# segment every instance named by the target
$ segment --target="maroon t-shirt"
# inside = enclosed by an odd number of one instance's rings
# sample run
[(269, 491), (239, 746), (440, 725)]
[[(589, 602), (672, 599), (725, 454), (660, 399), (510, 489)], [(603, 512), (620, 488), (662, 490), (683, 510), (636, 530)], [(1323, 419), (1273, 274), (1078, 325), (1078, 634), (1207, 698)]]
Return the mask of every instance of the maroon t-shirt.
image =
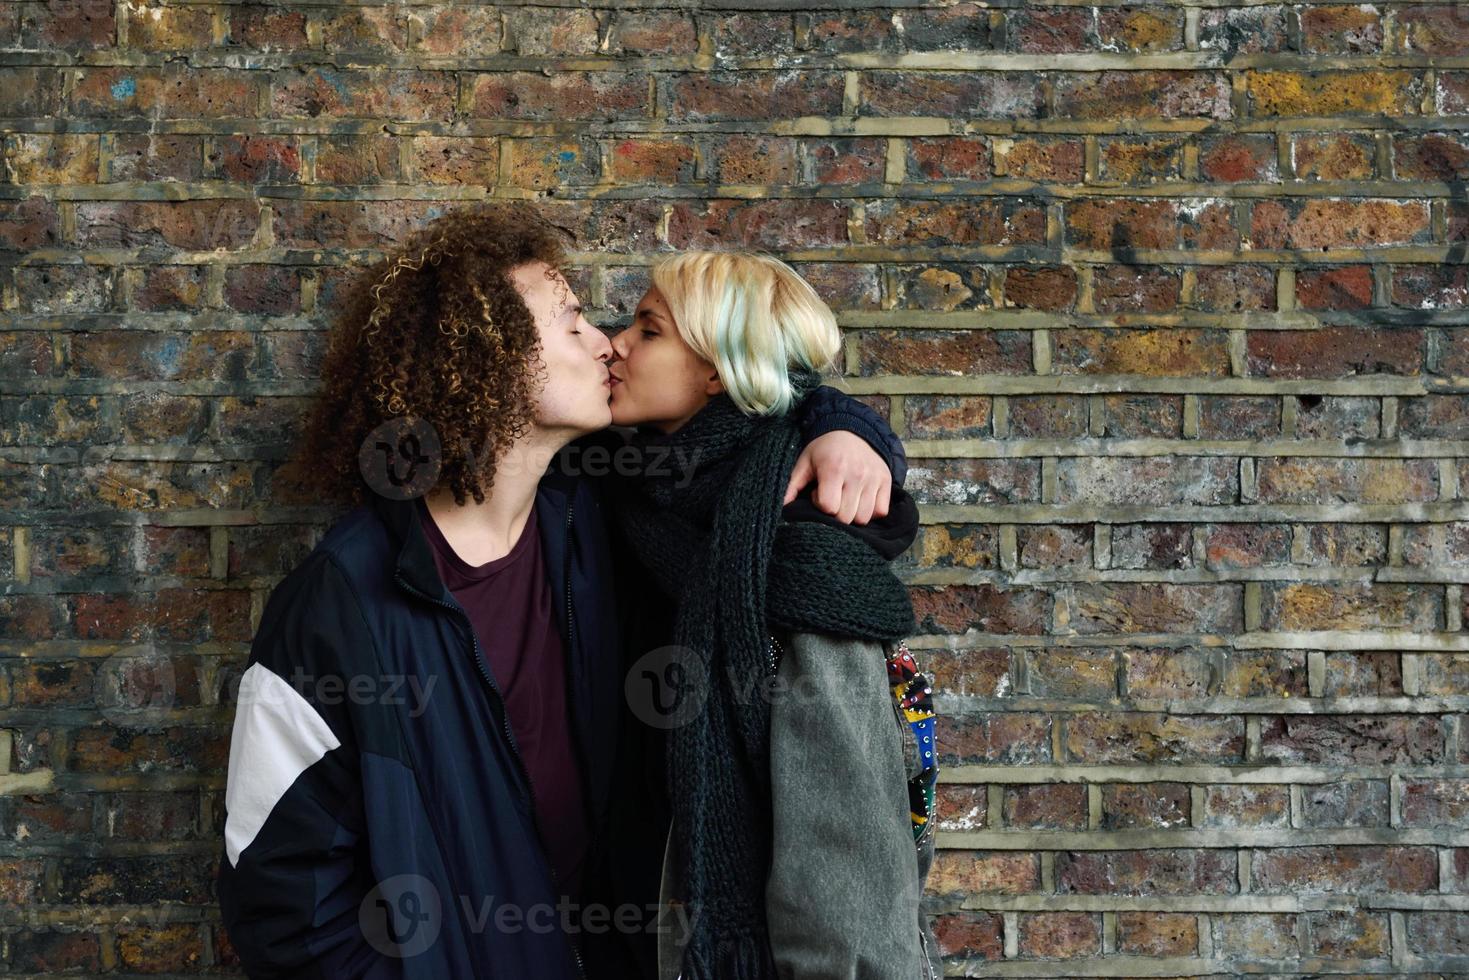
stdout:
[(551, 587), (548, 582), (534, 504), (519, 539), (505, 556), (478, 566), (468, 564), (452, 550), (420, 496), (417, 508), (443, 582), (468, 614), (490, 671), (504, 698), (508, 719), (532, 784), (537, 824), (564, 894), (579, 898), (588, 833), (579, 773), (568, 717), (565, 646), (553, 619)]

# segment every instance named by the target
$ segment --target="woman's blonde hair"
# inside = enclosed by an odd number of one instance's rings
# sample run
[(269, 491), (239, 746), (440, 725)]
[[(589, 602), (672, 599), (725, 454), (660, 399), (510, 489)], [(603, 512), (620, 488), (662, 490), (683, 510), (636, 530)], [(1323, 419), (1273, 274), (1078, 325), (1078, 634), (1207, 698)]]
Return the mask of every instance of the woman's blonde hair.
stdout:
[(747, 414), (782, 415), (792, 406), (793, 392), (787, 371), (796, 366), (824, 373), (833, 367), (841, 347), (841, 334), (834, 315), (812, 287), (787, 264), (769, 255), (745, 252), (690, 251), (665, 259), (652, 270), (652, 281), (667, 303), (679, 333), (690, 348), (714, 365), (722, 384), (734, 403)]

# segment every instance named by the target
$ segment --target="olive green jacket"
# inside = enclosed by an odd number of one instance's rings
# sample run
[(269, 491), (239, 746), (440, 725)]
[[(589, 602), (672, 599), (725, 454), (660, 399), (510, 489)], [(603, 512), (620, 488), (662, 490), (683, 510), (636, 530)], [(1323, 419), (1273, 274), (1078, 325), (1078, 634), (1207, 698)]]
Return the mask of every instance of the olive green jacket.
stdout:
[[(922, 768), (915, 738), (887, 683), (886, 659), (896, 645), (807, 633), (776, 634), (782, 654), (770, 694), (773, 851), (765, 898), (773, 954), (781, 980), (928, 980), (941, 974), (938, 949), (919, 905), (933, 851), (933, 832), (926, 833), (922, 848), (915, 847), (906, 784)], [(680, 902), (677, 855), (670, 831), (663, 864), (661, 902), (664, 914), (658, 937), (659, 980), (677, 980), (690, 910)]]

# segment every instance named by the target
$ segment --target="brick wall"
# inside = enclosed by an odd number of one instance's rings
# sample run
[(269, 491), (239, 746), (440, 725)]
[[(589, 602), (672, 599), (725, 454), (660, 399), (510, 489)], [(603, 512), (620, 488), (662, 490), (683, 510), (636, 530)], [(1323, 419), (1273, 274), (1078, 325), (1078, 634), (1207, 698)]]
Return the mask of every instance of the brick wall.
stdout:
[(345, 269), (459, 200), (537, 197), (580, 237), (576, 285), (603, 321), (626, 316), (657, 253), (706, 245), (770, 248), (795, 262), (840, 310), (848, 383), (906, 438), (925, 526), (905, 564), (940, 693), (943, 831), (928, 900), (953, 973), (1030, 977), (1335, 973), (1417, 975), (1469, 969), (1469, 643), (1464, 631), (1469, 555), (1469, 266), (1469, 8), (1451, 3), (939, 6), (727, 0), (706, 7), (548, 2), (540, 6), (7, 3), (0, 7), (5, 183), (0, 189), (0, 579), (0, 970), (133, 973), (231, 972), (234, 961), (211, 895), (233, 688), (268, 590), (315, 542), (325, 523), (280, 464), (315, 378), (324, 327)]

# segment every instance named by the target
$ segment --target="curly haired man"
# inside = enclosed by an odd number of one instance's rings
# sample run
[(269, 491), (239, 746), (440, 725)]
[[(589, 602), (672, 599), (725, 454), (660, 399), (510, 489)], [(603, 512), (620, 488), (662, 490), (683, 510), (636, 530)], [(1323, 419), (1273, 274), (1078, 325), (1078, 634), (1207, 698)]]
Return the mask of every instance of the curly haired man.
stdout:
[[(226, 928), (250, 976), (585, 979), (640, 976), (649, 969), (639, 888), (614, 872), (640, 845), (610, 832), (620, 793), (625, 721), (624, 677), (629, 653), (616, 597), (618, 559), (605, 521), (600, 477), (618, 465), (668, 465), (635, 458), (610, 420), (609, 337), (588, 322), (566, 277), (563, 235), (527, 205), (454, 210), (425, 226), (361, 276), (344, 298), (324, 357), (321, 388), (296, 459), (319, 499), (351, 507), (270, 594), (240, 685), (231, 744), (219, 889)], [(822, 388), (800, 420), (804, 448), (787, 499), (815, 477), (815, 503), (844, 523), (882, 517), (905, 466), (900, 442), (875, 413), (832, 388)]]

